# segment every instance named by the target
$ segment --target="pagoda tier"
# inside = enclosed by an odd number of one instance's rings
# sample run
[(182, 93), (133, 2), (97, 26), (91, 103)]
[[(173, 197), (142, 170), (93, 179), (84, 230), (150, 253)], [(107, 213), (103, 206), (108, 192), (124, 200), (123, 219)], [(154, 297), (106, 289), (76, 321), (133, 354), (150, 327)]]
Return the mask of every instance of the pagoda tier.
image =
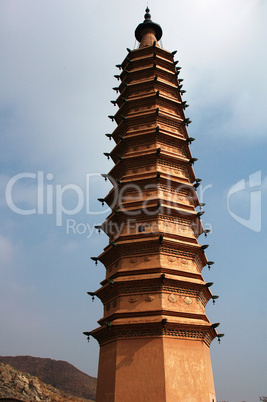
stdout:
[(199, 204), (196, 190), (201, 180), (194, 175), (193, 165), (196, 159), (192, 157), (189, 146), (194, 139), (188, 136), (187, 127), (190, 121), (184, 114), (187, 105), (181, 98), (182, 84), (173, 54), (161, 48), (158, 44), (162, 31), (158, 25), (152, 22), (147, 9), (144, 23), (137, 27), (136, 34), (141, 41), (139, 49), (129, 51), (125, 59), (119, 66), (118, 86), (113, 88), (119, 97), (111, 103), (118, 106), (116, 114), (109, 117), (118, 124), (112, 134), (105, 134), (116, 142), (113, 151), (104, 154), (115, 163), (109, 174), (103, 174), (105, 180), (109, 179), (113, 186), (108, 195), (99, 201), (111, 207), (111, 212), (100, 228), (109, 236), (109, 243), (100, 256), (93, 260), (102, 262), (106, 268), (106, 276), (98, 290), (90, 294), (99, 298), (104, 306), (104, 315), (99, 321), (99, 327), (87, 334), (96, 338), (100, 345), (100, 355), (97, 391), (97, 401), (129, 402), (134, 401), (216, 401), (209, 352), (210, 343), (218, 335), (215, 329), (218, 324), (211, 324), (205, 313), (206, 304), (213, 296), (210, 290), (211, 283), (205, 283), (201, 273), (204, 266), (209, 265), (204, 251), (208, 246), (198, 244), (198, 236), (204, 232), (201, 220), (202, 210), (195, 211)]

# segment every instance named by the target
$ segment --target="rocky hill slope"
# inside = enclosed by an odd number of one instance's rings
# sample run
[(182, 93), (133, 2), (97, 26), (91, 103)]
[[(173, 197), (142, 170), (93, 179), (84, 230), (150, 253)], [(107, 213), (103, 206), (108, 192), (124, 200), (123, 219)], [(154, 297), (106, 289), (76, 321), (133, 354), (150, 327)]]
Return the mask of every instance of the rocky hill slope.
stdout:
[[(38, 379), (47, 384), (64, 392), (77, 397), (77, 399), (64, 399), (67, 400), (77, 401), (81, 398), (89, 400), (95, 400), (96, 386), (96, 378), (90, 376), (82, 372), (69, 363), (46, 358), (42, 358), (27, 356), (18, 356), (14, 357), (10, 356), (0, 356), (0, 362), (8, 364), (18, 370), (24, 372), (29, 373), (30, 375), (38, 377)], [(32, 399), (33, 401), (39, 399)], [(50, 402), (50, 399), (46, 400)]]
[(53, 402), (73, 401), (80, 402), (92, 402), (92, 400), (76, 397), (55, 388), (48, 384), (44, 383), (36, 377), (31, 376), (30, 374), (21, 372), (7, 364), (3, 363), (0, 363), (0, 401), (19, 401), (32, 402), (36, 401)]

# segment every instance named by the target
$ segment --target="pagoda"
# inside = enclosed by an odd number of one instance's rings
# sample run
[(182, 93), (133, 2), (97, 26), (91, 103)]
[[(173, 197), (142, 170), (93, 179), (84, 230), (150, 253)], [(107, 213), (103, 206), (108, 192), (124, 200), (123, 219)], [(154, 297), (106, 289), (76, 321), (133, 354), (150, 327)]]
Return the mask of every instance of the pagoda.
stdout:
[(211, 324), (205, 313), (205, 306), (210, 299), (214, 300), (219, 296), (213, 296), (210, 290), (211, 283), (206, 283), (201, 274), (203, 267), (213, 264), (206, 256), (204, 251), (208, 246), (198, 244), (198, 236), (206, 232), (201, 224), (202, 207), (195, 192), (201, 180), (196, 178), (193, 168), (196, 158), (192, 157), (189, 146), (194, 139), (188, 136), (187, 127), (190, 121), (185, 115), (187, 104), (183, 99), (182, 81), (179, 77), (180, 68), (174, 60), (175, 53), (163, 49), (159, 44), (162, 33), (161, 27), (152, 21), (147, 7), (144, 22), (136, 27), (135, 36), (140, 45), (136, 50), (127, 49), (125, 60), (118, 66), (118, 85), (114, 89), (119, 96), (112, 103), (118, 107), (115, 114), (109, 117), (118, 124), (112, 134), (105, 134), (116, 143), (113, 151), (104, 154), (113, 160), (114, 165), (108, 174), (103, 174), (103, 178), (111, 180), (112, 188), (106, 197), (98, 200), (110, 206), (111, 212), (104, 223), (96, 228), (105, 232), (110, 239), (101, 256), (91, 258), (96, 262), (100, 261), (106, 267), (106, 276), (97, 291), (88, 293), (99, 298), (105, 308), (97, 329), (83, 334), (97, 338), (100, 348), (96, 402), (178, 402), (216, 402), (209, 347), (212, 340), (216, 337), (220, 338), (215, 329), (220, 324)]

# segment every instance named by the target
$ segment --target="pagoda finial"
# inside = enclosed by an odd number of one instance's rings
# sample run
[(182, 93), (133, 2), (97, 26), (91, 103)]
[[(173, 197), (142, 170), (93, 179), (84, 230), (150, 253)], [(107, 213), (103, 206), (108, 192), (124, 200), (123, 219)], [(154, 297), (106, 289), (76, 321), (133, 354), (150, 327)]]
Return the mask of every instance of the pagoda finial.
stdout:
[(147, 7), (145, 11), (146, 11), (146, 14), (144, 16), (145, 20), (151, 19), (150, 9)]
[[(153, 35), (154, 35), (154, 39), (151, 44), (147, 43), (143, 45), (146, 46), (151, 45), (155, 41), (154, 40), (158, 41), (161, 39), (162, 35), (162, 30), (159, 24), (152, 22), (151, 17), (150, 10), (147, 5), (146, 11), (145, 9), (144, 21), (138, 25), (135, 31), (135, 36), (139, 43), (140, 42), (142, 41), (144, 31), (148, 32), (148, 30), (154, 32)], [(149, 43), (150, 42), (153, 38), (151, 37)], [(141, 43), (140, 47), (143, 47)]]

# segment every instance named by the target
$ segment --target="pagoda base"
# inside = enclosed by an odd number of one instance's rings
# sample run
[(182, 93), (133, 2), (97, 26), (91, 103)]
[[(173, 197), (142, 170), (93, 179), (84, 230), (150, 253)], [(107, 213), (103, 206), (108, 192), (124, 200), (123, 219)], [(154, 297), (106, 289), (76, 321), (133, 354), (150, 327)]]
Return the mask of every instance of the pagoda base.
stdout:
[(179, 339), (171, 337), (162, 336), (148, 339), (144, 337), (127, 339), (118, 339), (100, 346), (100, 352), (97, 387), (96, 402), (102, 402), (195, 402), (216, 402), (209, 348), (204, 342), (197, 340)]

